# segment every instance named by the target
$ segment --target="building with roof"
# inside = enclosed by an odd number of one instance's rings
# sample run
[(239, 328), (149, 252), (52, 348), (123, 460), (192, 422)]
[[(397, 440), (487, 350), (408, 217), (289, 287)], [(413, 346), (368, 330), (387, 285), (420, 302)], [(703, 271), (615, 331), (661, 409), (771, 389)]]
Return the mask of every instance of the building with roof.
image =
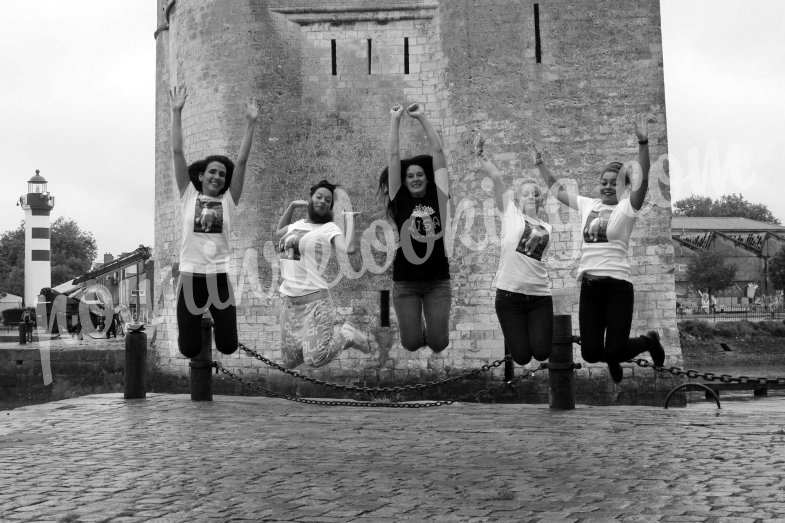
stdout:
[(768, 276), (768, 261), (785, 246), (785, 227), (740, 217), (678, 217), (674, 216), (672, 220), (672, 239), (674, 251), (675, 279), (677, 296), (684, 297), (688, 294), (687, 266), (692, 255), (699, 250), (710, 250), (721, 253), (725, 257), (726, 263), (735, 265), (737, 269), (734, 285), (739, 297), (749, 300), (762, 295), (773, 296), (778, 289), (774, 289)]

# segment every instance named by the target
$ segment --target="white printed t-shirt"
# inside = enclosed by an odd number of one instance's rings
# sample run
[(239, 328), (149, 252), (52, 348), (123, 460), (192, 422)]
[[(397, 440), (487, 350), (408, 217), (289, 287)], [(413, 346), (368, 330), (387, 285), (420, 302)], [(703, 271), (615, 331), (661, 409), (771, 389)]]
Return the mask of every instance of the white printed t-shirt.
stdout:
[[(492, 284), (495, 289), (535, 296), (547, 296), (551, 294), (546, 266), (541, 260), (547, 248), (552, 231), (551, 225), (523, 214), (510, 199), (503, 217), (503, 222), (500, 259), (498, 269)], [(547, 234), (536, 249), (530, 255), (524, 254), (524, 246), (532, 233), (533, 229), (544, 229)]]
[(279, 291), (284, 295), (291, 297), (304, 296), (330, 287), (323, 276), (330, 258), (332, 250), (331, 240), (336, 236), (343, 233), (335, 223), (314, 224), (302, 219), (288, 226), (287, 231), (280, 240), (280, 245), (293, 242), (292, 247), (283, 251), (280, 257), (282, 282)]
[(230, 234), (232, 218), (236, 208), (234, 200), (228, 190), (218, 197), (206, 196), (198, 192), (190, 182), (180, 200), (182, 217), (182, 243), (180, 253), (180, 272), (210, 274), (227, 273), (231, 257)]
[(629, 198), (622, 199), (617, 205), (602, 204), (600, 199), (577, 196), (578, 209), (581, 216), (581, 234), (583, 238), (582, 251), (578, 269), (578, 279), (587, 274), (598, 276), (606, 276), (625, 281), (632, 282), (628, 255), (629, 241), (638, 213), (631, 205)]

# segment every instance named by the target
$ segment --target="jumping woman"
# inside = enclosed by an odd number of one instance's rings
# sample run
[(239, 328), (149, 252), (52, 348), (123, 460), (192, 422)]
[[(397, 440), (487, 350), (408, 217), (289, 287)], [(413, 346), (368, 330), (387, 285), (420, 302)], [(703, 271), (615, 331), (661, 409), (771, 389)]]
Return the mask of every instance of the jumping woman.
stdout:
[[(296, 200), (290, 203), (279, 221), (277, 234), (281, 236), (280, 242), (282, 283), (279, 290), (283, 299), (280, 321), (281, 349), (284, 366), (291, 369), (305, 363), (312, 367), (320, 367), (327, 364), (347, 348), (353, 348), (367, 354), (370, 350), (367, 337), (347, 322), (339, 328), (334, 328), (336, 313), (328, 284), (323, 274), (334, 248), (344, 253), (354, 253), (354, 212), (344, 212), (345, 222), (345, 235), (333, 220), (334, 193), (336, 186), (323, 179), (311, 187), (309, 200)], [(307, 217), (292, 223), (293, 211), (297, 208), (306, 207)]]
[(255, 98), (246, 106), (245, 131), (235, 163), (225, 156), (213, 155), (188, 165), (185, 160), (181, 116), (188, 95), (185, 87), (173, 87), (170, 92), (172, 119), (171, 141), (175, 179), (179, 193), (182, 219), (182, 241), (180, 253), (177, 312), (178, 332), (178, 345), (182, 354), (191, 359), (201, 351), (201, 318), (209, 308), (214, 324), (216, 348), (225, 355), (235, 352), (238, 346), (235, 299), (227, 274), (231, 257), (230, 234), (234, 213), (242, 193), (246, 168), (252, 143), (255, 126), (259, 113), (259, 103)]
[(533, 357), (540, 362), (546, 360), (550, 356), (552, 341), (553, 304), (546, 266), (542, 261), (552, 230), (550, 224), (541, 221), (538, 216), (543, 197), (538, 182), (534, 180), (524, 180), (521, 186), (519, 207), (515, 206), (514, 191), (508, 190), (499, 170), (483, 153), (484, 139), (478, 135), (474, 143), (474, 152), (479, 162), (481, 171), (493, 181), (496, 208), (503, 213), (501, 250), (498, 269), (492, 284), (496, 290), (495, 307), (508, 352), (518, 365), (526, 365)]
[(633, 121), (635, 135), (639, 143), (638, 156), (641, 178), (630, 187), (632, 167), (618, 162), (609, 163), (600, 173), (598, 183), (599, 198), (589, 198), (570, 193), (556, 179), (545, 164), (539, 151), (533, 146), (533, 160), (552, 194), (563, 204), (579, 212), (581, 219), (583, 240), (577, 276), (581, 283), (579, 318), (582, 358), (589, 363), (605, 362), (614, 381), (618, 383), (623, 379), (623, 370), (620, 363), (635, 357), (645, 351), (649, 352), (655, 365), (664, 365), (665, 353), (658, 333), (653, 330), (641, 336), (630, 338), (633, 313), (634, 296), (628, 252), (630, 236), (647, 193), (650, 166), (647, 122), (640, 127)]
[[(420, 104), (412, 104), (405, 109), (400, 105), (393, 106), (390, 112), (391, 118), (389, 136), (388, 163), (379, 180), (379, 191), (386, 203), (388, 216), (394, 220), (400, 237), (400, 245), (396, 252), (393, 264), (393, 303), (399, 325), (401, 343), (406, 350), (415, 351), (427, 345), (435, 354), (445, 349), (449, 343), (449, 318), (451, 306), (451, 290), (449, 264), (444, 245), (444, 234), (449, 228), (449, 177), (441, 142), (437, 133)], [(419, 122), (426, 134), (430, 154), (401, 160), (399, 148), (399, 124), (404, 112)]]

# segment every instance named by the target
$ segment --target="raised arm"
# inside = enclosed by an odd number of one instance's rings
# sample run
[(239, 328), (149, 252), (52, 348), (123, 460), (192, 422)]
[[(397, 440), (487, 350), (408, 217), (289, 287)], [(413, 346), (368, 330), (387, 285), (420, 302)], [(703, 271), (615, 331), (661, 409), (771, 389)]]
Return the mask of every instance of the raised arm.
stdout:
[(187, 91), (185, 87), (179, 87), (175, 86), (169, 92), (172, 116), (171, 127), (171, 141), (174, 171), (175, 179), (180, 196), (183, 195), (190, 181), (184, 153), (182, 127), (182, 110), (185, 104), (187, 96)]
[(259, 115), (260, 101), (256, 98), (254, 98), (247, 103), (245, 119), (245, 130), (236, 162), (231, 184), (229, 191), (235, 203), (238, 203), (243, 190), (246, 168), (252, 144), (255, 127)]
[(496, 167), (484, 154), (484, 139), (479, 133), (474, 140), (474, 153), (479, 163), (481, 171), (493, 181), (494, 187), (494, 197), (496, 206), (501, 212), (505, 212), (505, 203), (504, 196), (507, 190), (506, 185), (503, 180), (500, 173)]
[(561, 203), (575, 210), (578, 210), (577, 199), (577, 194), (570, 193), (555, 177), (550, 171), (544, 161), (540, 152), (535, 145), (532, 145), (532, 158), (534, 163), (538, 168), (541, 177), (546, 184), (552, 195)]
[(429, 121), (422, 105), (415, 103), (406, 108), (407, 114), (419, 121), (425, 131), (429, 146), (429, 152), (433, 159), (433, 167), (436, 185), (441, 189), (443, 193), (449, 195), (449, 176), (446, 167), (447, 167), (442, 144), (438, 134), (430, 121)]
[(296, 200), (291, 202), (282, 215), (277, 226), (276, 235), (281, 235), (285, 233), (288, 227), (292, 222), (292, 216), (295, 208), (300, 207), (307, 207), (308, 202), (304, 200)]
[(337, 250), (343, 253), (349, 254), (353, 254), (357, 248), (354, 239), (354, 234), (355, 230), (354, 225), (354, 216), (360, 213), (359, 212), (349, 211), (343, 211), (342, 214), (345, 220), (345, 233), (337, 235), (332, 238), (332, 243)]
[(401, 170), (400, 161), (399, 132), (400, 120), (404, 110), (401, 105), (395, 104), (390, 111), (390, 125), (388, 143), (388, 196), (392, 202), (401, 186)]
[(634, 210), (639, 210), (642, 206), (648, 190), (650, 163), (650, 159), (648, 141), (648, 122), (654, 119), (648, 119), (643, 122), (642, 128), (638, 125), (637, 121), (633, 120), (634, 131), (639, 143), (638, 161), (641, 171), (640, 183), (638, 180), (632, 180), (633, 184), (632, 190), (630, 194), (630, 203)]

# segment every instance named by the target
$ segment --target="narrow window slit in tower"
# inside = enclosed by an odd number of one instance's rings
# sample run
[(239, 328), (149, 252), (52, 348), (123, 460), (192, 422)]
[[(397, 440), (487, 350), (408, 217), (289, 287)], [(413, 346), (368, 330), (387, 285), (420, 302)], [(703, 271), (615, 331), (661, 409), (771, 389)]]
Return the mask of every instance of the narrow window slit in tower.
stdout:
[(404, 37), (404, 74), (409, 74), (409, 41), (408, 37)]
[(331, 43), (331, 50), (332, 70), (332, 74), (333, 76), (337, 75), (336, 44), (336, 40), (332, 38)]
[(382, 327), (390, 327), (390, 320), (389, 316), (390, 308), (390, 290), (380, 290), (380, 323)]
[(368, 38), (370, 39), (367, 39), (367, 63), (368, 75), (370, 75), (372, 71), (371, 72), (372, 56), (372, 39)]
[(534, 14), (534, 19), (535, 41), (535, 49), (536, 63), (541, 63), (542, 54), (541, 45), (540, 23), (539, 14), (539, 4), (533, 4)]

